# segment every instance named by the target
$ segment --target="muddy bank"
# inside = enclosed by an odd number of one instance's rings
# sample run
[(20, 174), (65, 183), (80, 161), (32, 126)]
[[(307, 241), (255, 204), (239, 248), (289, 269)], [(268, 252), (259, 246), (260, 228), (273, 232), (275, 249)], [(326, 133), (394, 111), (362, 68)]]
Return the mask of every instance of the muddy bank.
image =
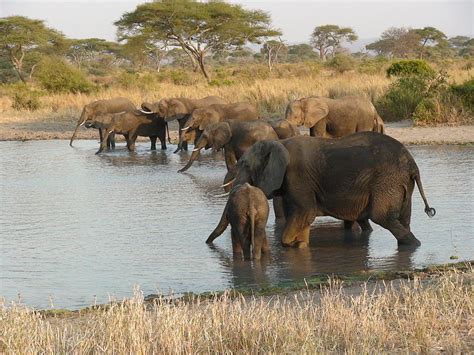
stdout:
[[(69, 140), (72, 135), (76, 123), (75, 119), (51, 116), (51, 117), (46, 116), (42, 118), (32, 117), (25, 117), (25, 120), (18, 117), (5, 117), (0, 116), (0, 141), (48, 140), (57, 139)], [(386, 133), (405, 144), (465, 144), (474, 143), (474, 125), (464, 126), (415, 127), (413, 127), (411, 121), (402, 121), (404, 122), (390, 123), (386, 124)], [(77, 139), (98, 139), (98, 132), (95, 130), (82, 128), (78, 130)], [(177, 125), (175, 121), (170, 124), (170, 135), (173, 142), (177, 142)], [(139, 141), (148, 141), (148, 138), (139, 138)], [(122, 141), (119, 137), (118, 141)]]

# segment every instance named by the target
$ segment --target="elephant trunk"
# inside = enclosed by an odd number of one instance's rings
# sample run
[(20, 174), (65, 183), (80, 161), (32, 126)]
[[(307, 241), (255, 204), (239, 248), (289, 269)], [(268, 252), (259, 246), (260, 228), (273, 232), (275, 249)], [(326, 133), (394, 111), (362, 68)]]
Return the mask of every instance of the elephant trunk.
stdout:
[(181, 169), (177, 172), (181, 173), (189, 169), (193, 163), (200, 155), (200, 150), (204, 148), (207, 144), (207, 139), (203, 137), (201, 137), (195, 148), (192, 152), (191, 156), (187, 164)]
[(85, 111), (83, 111), (80, 118), (78, 122), (71, 138), (70, 141), (69, 145), (72, 147), (72, 144), (77, 134), (77, 132), (80, 126), (82, 126), (85, 122), (86, 120), (84, 116), (85, 116)]

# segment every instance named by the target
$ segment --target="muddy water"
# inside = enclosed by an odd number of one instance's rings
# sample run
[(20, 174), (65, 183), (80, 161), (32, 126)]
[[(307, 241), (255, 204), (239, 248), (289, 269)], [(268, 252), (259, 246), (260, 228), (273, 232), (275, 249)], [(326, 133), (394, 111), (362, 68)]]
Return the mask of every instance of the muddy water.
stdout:
[(387, 231), (376, 225), (369, 239), (343, 231), (339, 222), (329, 218), (323, 218), (313, 225), (311, 247), (305, 250), (283, 249), (276, 238), (273, 216), (267, 226), (271, 247), (271, 257), (255, 263), (232, 258), (229, 229), (217, 240), (213, 248), (203, 242), (218, 222), (226, 200), (219, 187), (225, 173), (222, 157), (207, 154), (185, 174), (175, 173), (187, 160), (188, 154), (172, 154), (174, 146), (165, 151), (150, 152), (147, 144), (141, 142), (136, 153), (129, 153), (121, 146), (114, 152), (95, 156), (96, 141), (79, 141), (72, 150), (66, 141), (34, 141), (29, 142), (1, 142), (0, 202), (0, 295), (9, 300), (20, 300), (31, 306), (77, 308), (114, 298), (130, 296), (135, 285), (139, 285), (145, 294), (156, 293), (221, 290), (230, 287), (254, 287), (299, 279), (319, 273), (347, 273), (365, 270), (399, 270), (446, 262), (454, 255), (462, 260), (474, 257), (473, 202), (473, 186), (474, 146), (419, 146), (410, 148), (420, 168), (425, 189), (430, 202), (437, 210), (436, 218), (430, 219), (424, 214), (421, 199), (415, 190), (411, 228), (423, 245), (414, 251), (398, 250), (395, 238)]

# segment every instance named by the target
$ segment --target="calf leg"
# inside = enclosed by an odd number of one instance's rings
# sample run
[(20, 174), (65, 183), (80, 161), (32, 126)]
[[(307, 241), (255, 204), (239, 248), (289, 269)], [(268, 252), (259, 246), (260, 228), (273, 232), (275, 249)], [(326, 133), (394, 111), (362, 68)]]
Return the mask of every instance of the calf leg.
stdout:
[(369, 234), (373, 230), (368, 219), (359, 219), (357, 221), (363, 232), (368, 232)]
[(157, 136), (150, 136), (149, 139), (150, 137), (151, 145), (151, 150), (156, 150), (156, 146)]

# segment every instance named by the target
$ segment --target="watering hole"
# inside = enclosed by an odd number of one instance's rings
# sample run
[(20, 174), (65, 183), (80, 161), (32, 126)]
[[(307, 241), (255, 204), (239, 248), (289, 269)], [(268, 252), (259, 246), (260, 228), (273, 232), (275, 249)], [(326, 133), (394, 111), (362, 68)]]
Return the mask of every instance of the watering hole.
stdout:
[(271, 210), (267, 229), (271, 250), (270, 256), (256, 262), (237, 260), (231, 255), (230, 228), (210, 247), (203, 242), (218, 223), (226, 201), (220, 188), (225, 172), (225, 165), (220, 154), (205, 153), (184, 175), (176, 173), (189, 158), (188, 153), (173, 154), (175, 146), (169, 146), (167, 151), (150, 152), (148, 143), (137, 144), (137, 153), (130, 153), (120, 144), (116, 151), (96, 156), (97, 141), (78, 141), (72, 150), (66, 141), (1, 142), (0, 203), (0, 296), (40, 308), (78, 308), (130, 296), (135, 285), (139, 285), (144, 294), (214, 291), (232, 287), (259, 287), (295, 280), (321, 273), (349, 273), (367, 270), (404, 270), (434, 264), (473, 259), (474, 251), (474, 217), (473, 186), (474, 146), (413, 146), (409, 147), (420, 169), (422, 180), (429, 202), (438, 212), (432, 220), (426, 216), (418, 189), (414, 193), (411, 229), (423, 245), (415, 250), (398, 250), (396, 240), (388, 231), (372, 223), (374, 230), (368, 239), (355, 232), (344, 232), (340, 222), (330, 218), (319, 218), (312, 228), (310, 247), (304, 250), (283, 248), (275, 236), (274, 216)]

